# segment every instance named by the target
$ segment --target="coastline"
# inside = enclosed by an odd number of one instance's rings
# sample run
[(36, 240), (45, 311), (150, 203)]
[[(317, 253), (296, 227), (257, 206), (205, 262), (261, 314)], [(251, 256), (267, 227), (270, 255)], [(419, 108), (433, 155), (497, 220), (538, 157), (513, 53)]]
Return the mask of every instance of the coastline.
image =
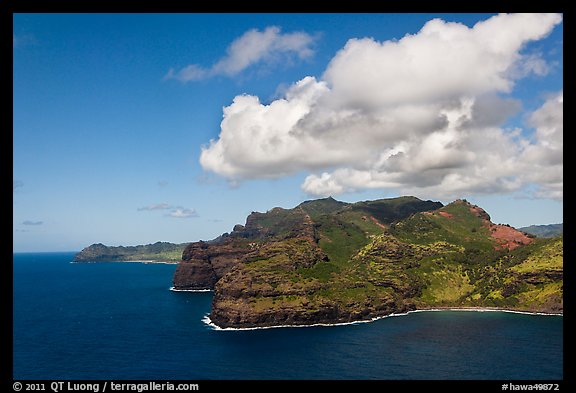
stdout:
[(488, 312), (501, 312), (519, 314), (533, 315), (554, 316), (563, 316), (563, 313), (541, 312), (511, 309), (492, 307), (436, 307), (432, 308), (425, 308), (412, 311), (408, 312), (440, 311), (465, 311)]
[(175, 261), (173, 262), (167, 261), (145, 260), (123, 260), (119, 261), (71, 261), (70, 263), (76, 264), (77, 263), (90, 263), (88, 264), (97, 263), (133, 263), (154, 264), (166, 264), (175, 265), (179, 263), (181, 261)]
[(212, 290), (210, 289), (177, 289), (173, 286), (169, 288), (170, 291), (177, 292), (193, 292), (197, 293), (202, 292), (212, 292)]
[(321, 327), (330, 327), (351, 325), (355, 325), (364, 323), (368, 323), (387, 318), (405, 316), (412, 313), (427, 312), (443, 312), (447, 311), (460, 312), (498, 312), (529, 315), (546, 316), (563, 316), (563, 313), (556, 313), (534, 312), (518, 310), (483, 307), (437, 307), (431, 308), (414, 310), (403, 313), (394, 313), (387, 315), (364, 320), (335, 323), (321, 323), (306, 325), (281, 325), (243, 328), (223, 328), (213, 323), (208, 314), (202, 318), (202, 322), (215, 331), (244, 331), (265, 329), (286, 328), (298, 328)]

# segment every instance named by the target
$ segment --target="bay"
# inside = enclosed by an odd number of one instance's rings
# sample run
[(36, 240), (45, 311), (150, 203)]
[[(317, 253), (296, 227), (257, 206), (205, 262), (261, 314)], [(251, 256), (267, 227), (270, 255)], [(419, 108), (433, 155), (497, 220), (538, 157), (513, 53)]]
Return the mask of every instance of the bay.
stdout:
[(328, 327), (282, 328), (241, 331), (217, 331), (201, 321), (209, 313), (212, 294), (169, 291), (175, 265), (132, 263), (102, 263), (84, 264), (70, 263), (75, 253), (14, 253), (13, 379), (176, 379), (197, 380), (240, 379), (323, 379), (428, 380), (432, 379), (479, 380), (558, 380), (563, 378), (563, 317), (489, 312), (442, 311), (413, 313), (362, 324)]

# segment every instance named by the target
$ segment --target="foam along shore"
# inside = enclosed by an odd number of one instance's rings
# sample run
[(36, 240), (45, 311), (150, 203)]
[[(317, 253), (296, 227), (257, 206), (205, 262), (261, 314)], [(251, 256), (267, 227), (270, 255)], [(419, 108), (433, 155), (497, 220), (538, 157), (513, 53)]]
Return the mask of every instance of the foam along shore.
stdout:
[(213, 290), (209, 289), (178, 289), (174, 287), (169, 287), (170, 291), (177, 292), (210, 292)]
[(213, 330), (220, 331), (243, 331), (278, 328), (297, 328), (320, 327), (330, 327), (351, 325), (355, 325), (364, 323), (368, 323), (387, 318), (394, 317), (405, 316), (412, 313), (427, 312), (444, 312), (448, 311), (459, 312), (499, 312), (530, 315), (549, 316), (563, 316), (563, 313), (554, 313), (532, 312), (525, 311), (490, 308), (477, 308), (473, 307), (463, 308), (453, 308), (448, 307), (444, 308), (435, 308), (415, 310), (402, 313), (394, 313), (387, 315), (364, 320), (335, 323), (321, 323), (306, 325), (282, 325), (257, 327), (239, 328), (223, 328), (213, 323), (208, 314), (201, 320)]

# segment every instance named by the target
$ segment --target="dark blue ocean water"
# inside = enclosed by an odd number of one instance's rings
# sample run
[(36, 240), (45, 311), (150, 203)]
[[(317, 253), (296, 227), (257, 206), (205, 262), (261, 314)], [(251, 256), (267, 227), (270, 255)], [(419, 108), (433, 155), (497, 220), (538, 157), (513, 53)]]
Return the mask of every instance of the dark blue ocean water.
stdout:
[(379, 379), (563, 379), (563, 317), (488, 312), (424, 312), (383, 319), (372, 323), (331, 327), (285, 328), (244, 331), (215, 331), (201, 321), (210, 309), (211, 293), (171, 292), (170, 287), (175, 265), (127, 263), (70, 264), (74, 253), (44, 253), (40, 254), (14, 254), (14, 379)]

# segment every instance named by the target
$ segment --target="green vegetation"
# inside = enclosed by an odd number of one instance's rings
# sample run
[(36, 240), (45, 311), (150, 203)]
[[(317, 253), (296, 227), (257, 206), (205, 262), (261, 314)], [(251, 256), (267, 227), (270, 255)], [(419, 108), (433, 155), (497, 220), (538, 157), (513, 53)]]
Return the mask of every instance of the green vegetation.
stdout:
[(562, 239), (553, 239), (549, 241), (542, 241), (540, 247), (526, 257), (523, 262), (512, 267), (511, 270), (518, 273), (528, 273), (532, 272), (536, 273), (549, 272), (563, 272), (563, 243)]
[(371, 201), (359, 202), (350, 206), (354, 210), (360, 211), (374, 218), (383, 224), (389, 224), (404, 219), (417, 212), (428, 211), (441, 208), (442, 204), (438, 202), (427, 201), (423, 201), (415, 197), (409, 196)]
[(359, 227), (353, 223), (341, 220), (339, 216), (333, 215), (326, 215), (320, 217), (317, 221), (319, 236), (319, 246), (325, 251), (328, 256), (330, 261), (340, 266), (346, 263), (359, 248), (364, 246), (367, 242), (367, 238), (364, 231)]
[(337, 201), (331, 197), (326, 198), (322, 199), (307, 201), (300, 204), (296, 209), (300, 209), (313, 218), (326, 214), (334, 213), (340, 211), (350, 205), (343, 202)]
[(428, 214), (416, 214), (392, 227), (392, 233), (400, 239), (410, 242), (414, 242), (424, 244), (432, 243), (440, 240), (453, 244), (463, 246), (472, 252), (478, 252), (491, 250), (494, 244), (489, 235), (489, 230), (484, 224), (485, 222), (472, 211), (470, 206), (466, 201), (459, 200)]
[(182, 258), (182, 254), (188, 243), (176, 244), (165, 242), (157, 242), (152, 244), (133, 246), (120, 246), (116, 247), (100, 244), (94, 244), (85, 248), (74, 257), (74, 262), (106, 262), (129, 261), (166, 262), (178, 263)]
[(266, 237), (273, 238), (285, 238), (293, 236), (296, 229), (301, 225), (304, 215), (303, 211), (298, 211), (294, 209), (283, 209), (277, 207), (266, 213), (252, 213), (250, 217), (252, 221), (251, 225), (261, 230)]

